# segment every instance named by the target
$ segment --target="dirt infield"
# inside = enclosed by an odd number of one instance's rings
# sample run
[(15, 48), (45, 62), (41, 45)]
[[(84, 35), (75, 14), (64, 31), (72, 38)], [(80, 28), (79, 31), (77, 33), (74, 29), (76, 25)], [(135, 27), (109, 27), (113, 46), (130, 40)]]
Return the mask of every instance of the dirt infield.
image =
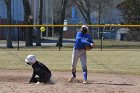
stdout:
[(38, 84), (40, 85), (34, 84), (27, 84), (24, 82), (28, 82), (30, 78), (32, 72), (30, 71), (26, 71), (8, 70), (0, 70), (0, 93), (140, 93), (140, 76), (124, 75), (105, 74), (99, 73), (89, 73), (88, 76), (89, 83), (87, 84), (82, 84), (82, 73), (79, 72), (77, 75), (77, 80), (73, 83), (66, 82), (71, 75), (71, 73), (69, 72), (52, 72), (53, 75), (52, 78), (51, 82), (48, 84)]

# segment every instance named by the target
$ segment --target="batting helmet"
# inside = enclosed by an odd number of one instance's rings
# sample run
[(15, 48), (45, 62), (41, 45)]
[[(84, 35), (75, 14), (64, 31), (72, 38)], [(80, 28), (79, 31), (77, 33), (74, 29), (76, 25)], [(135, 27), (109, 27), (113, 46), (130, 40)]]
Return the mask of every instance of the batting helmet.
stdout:
[(30, 55), (27, 56), (25, 60), (26, 63), (30, 65), (34, 64), (36, 62), (36, 58), (35, 55), (30, 54)]

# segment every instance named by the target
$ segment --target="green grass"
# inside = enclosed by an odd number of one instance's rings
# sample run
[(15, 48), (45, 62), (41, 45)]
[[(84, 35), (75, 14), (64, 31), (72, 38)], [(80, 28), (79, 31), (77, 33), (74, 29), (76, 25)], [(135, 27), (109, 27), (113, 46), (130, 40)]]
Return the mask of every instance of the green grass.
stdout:
[[(32, 54), (36, 55), (37, 59), (42, 62), (46, 65), (52, 70), (63, 71), (70, 71), (71, 65), (71, 58), (72, 50), (71, 48), (67, 49), (62, 49), (62, 51), (58, 51), (58, 49), (54, 49), (53, 52), (51, 48), (50, 51), (48, 48), (40, 49), (38, 47), (37, 52), (34, 47), (31, 51), (31, 47), (28, 51), (28, 49), (21, 49), (20, 51), (16, 51), (16, 49), (5, 49), (7, 50), (0, 49), (0, 69), (26, 70), (28, 70), (32, 68), (26, 64), (25, 64), (24, 60), (25, 58), (28, 54)], [(140, 75), (140, 49), (133, 49), (131, 50), (127, 49), (123, 50), (119, 50), (111, 51), (113, 50), (98, 51), (98, 49), (94, 49), (96, 50), (89, 51), (87, 52), (88, 58), (88, 70), (92, 72), (112, 73), (119, 74), (127, 74)], [(79, 61), (78, 63), (77, 68), (80, 72), (81, 70), (81, 65)]]
[[(131, 49), (135, 48), (140, 49), (140, 42), (136, 41), (138, 42), (128, 41), (122, 41), (108, 40), (103, 40), (102, 43), (103, 49), (107, 49), (114, 48), (112, 49), (116, 48), (120, 49), (124, 49), (128, 48)], [(101, 40), (95, 40), (95, 44), (96, 44), (95, 48), (100, 48), (101, 44)], [(68, 47), (72, 48), (73, 47), (73, 43), (68, 43), (70, 44), (63, 44), (64, 47)], [(0, 44), (5, 44), (6, 46), (6, 40), (0, 40)], [(49, 45), (45, 44), (47, 45), (41, 48), (48, 47), (55, 47), (55, 45)], [(49, 38), (47, 39), (53, 40), (57, 40), (57, 38)], [(18, 43), (23, 44), (24, 43), (25, 45), (25, 41), (21, 41)], [(17, 44), (17, 41), (14, 41), (11, 43), (16, 44)], [(74, 41), (74, 39), (71, 39), (71, 41)], [(68, 40), (70, 39), (66, 39), (64, 40)]]
[[(103, 48), (105, 49), (106, 48), (110, 48), (108, 49), (113, 48), (123, 49), (128, 48), (130, 49), (135, 48), (140, 48), (140, 42), (124, 41), (120, 41), (110, 40), (103, 40), (102, 43)], [(101, 46), (101, 40), (95, 40), (96, 46), (97, 48)]]
[[(103, 45), (140, 45), (140, 42), (136, 41), (138, 42), (128, 41), (122, 41), (108, 40), (103, 40)], [(96, 45), (100, 45), (101, 40), (100, 42), (100, 40), (96, 40), (94, 41), (98, 44)]]

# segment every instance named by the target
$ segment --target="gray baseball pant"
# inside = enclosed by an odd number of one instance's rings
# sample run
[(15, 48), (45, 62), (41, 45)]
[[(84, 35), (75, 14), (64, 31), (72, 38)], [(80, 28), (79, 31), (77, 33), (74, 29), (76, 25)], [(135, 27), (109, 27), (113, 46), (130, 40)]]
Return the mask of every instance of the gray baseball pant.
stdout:
[(80, 57), (81, 65), (83, 70), (87, 69), (87, 59), (86, 50), (82, 49), (81, 50), (75, 49), (77, 50), (73, 49), (72, 56), (72, 67), (71, 65), (72, 69), (73, 70), (71, 71), (76, 73), (76, 69), (77, 63)]

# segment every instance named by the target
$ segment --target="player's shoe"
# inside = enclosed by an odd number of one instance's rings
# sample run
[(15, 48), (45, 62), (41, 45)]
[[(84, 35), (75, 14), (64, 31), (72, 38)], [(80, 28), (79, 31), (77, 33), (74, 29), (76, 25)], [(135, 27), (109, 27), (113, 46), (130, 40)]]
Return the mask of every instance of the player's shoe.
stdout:
[(88, 82), (89, 81), (85, 80), (84, 79), (83, 84), (87, 84)]
[(72, 77), (68, 79), (68, 82), (73, 82), (75, 79), (75, 77)]
[(38, 84), (36, 85), (40, 84), (39, 80), (36, 84)]

